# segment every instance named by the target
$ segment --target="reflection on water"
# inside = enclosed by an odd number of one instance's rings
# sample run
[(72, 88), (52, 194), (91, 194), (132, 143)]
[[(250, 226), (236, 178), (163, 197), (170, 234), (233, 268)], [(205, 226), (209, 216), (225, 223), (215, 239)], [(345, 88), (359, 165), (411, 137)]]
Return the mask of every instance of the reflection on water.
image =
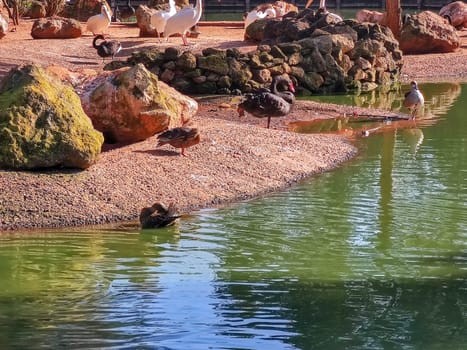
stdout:
[[(367, 137), (375, 133), (384, 133), (402, 130), (405, 140), (412, 144), (412, 150), (414, 154), (423, 140), (423, 133), (421, 128), (436, 124), (439, 118), (445, 115), (460, 95), (462, 86), (458, 83), (427, 84), (423, 90), (426, 102), (414, 121), (407, 113), (409, 111), (401, 105), (408, 87), (402, 87), (398, 89), (386, 91), (379, 90), (353, 95), (329, 96), (316, 96), (311, 98), (317, 101), (324, 102), (340, 103), (359, 107), (374, 108), (391, 111), (383, 115), (373, 115), (370, 110), (367, 114), (360, 114), (346, 115), (335, 118), (304, 120), (295, 121), (288, 124), (288, 130), (303, 133), (337, 133), (344, 134), (351, 138), (360, 137)], [(403, 112), (399, 114), (394, 112)]]
[[(467, 224), (467, 125), (465, 121), (467, 88), (464, 84), (457, 98), (444, 114), (436, 115), (436, 124), (409, 129), (398, 129), (360, 139), (361, 156), (343, 167), (287, 191), (222, 209), (203, 211), (181, 222), (179, 226), (158, 230), (116, 230), (41, 232), (0, 236), (0, 349), (52, 348), (57, 349), (208, 349), (463, 349), (467, 343)], [(432, 86), (422, 86), (425, 92)]]
[[(317, 100), (322, 102), (339, 103), (359, 107), (374, 108), (392, 111), (400, 111), (406, 113), (409, 111), (402, 106), (402, 103), (405, 92), (409, 91), (409, 86), (405, 84), (390, 90), (376, 90), (368, 92), (362, 92), (358, 94), (337, 96), (333, 95), (317, 96), (312, 96), (313, 100)], [(440, 115), (446, 113), (457, 99), (461, 93), (462, 88), (460, 83), (440, 83), (436, 84), (419, 84), (422, 92), (425, 98), (425, 114), (432, 115)]]

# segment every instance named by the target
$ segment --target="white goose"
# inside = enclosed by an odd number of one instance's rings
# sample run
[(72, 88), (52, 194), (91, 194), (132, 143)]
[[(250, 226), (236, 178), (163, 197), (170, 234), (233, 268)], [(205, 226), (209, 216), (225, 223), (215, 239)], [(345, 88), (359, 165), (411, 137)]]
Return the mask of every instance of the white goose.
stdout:
[(201, 17), (202, 13), (202, 0), (197, 0), (195, 7), (187, 7), (182, 9), (175, 14), (169, 18), (167, 20), (164, 31), (164, 35), (167, 41), (170, 35), (178, 33), (182, 34), (183, 45), (187, 46), (186, 34), (189, 30), (191, 28), (197, 24)]
[(169, 0), (169, 10), (167, 11), (160, 10), (156, 12), (151, 16), (150, 21), (150, 26), (155, 29), (156, 32), (159, 39), (160, 39), (160, 34), (164, 32), (167, 21), (169, 18), (176, 14), (175, 0)]
[(109, 27), (111, 20), (111, 13), (110, 11), (105, 4), (102, 4), (101, 8), (101, 12), (100, 14), (89, 17), (86, 23), (86, 30), (93, 33), (93, 35), (100, 34), (104, 34), (104, 31)]
[(244, 21), (244, 27), (245, 29), (252, 23), (258, 19), (268, 18), (272, 18), (276, 17), (276, 12), (273, 8), (269, 8), (264, 11), (253, 10), (248, 13)]

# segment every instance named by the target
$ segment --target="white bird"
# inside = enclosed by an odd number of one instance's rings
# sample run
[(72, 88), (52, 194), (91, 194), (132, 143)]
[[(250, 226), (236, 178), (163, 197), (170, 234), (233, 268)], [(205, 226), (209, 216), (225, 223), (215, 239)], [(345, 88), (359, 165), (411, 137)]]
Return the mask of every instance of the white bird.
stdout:
[(168, 19), (165, 26), (164, 33), (167, 41), (169, 36), (173, 34), (180, 33), (182, 36), (183, 44), (187, 47), (188, 43), (186, 39), (186, 34), (189, 30), (191, 28), (197, 24), (201, 17), (202, 13), (202, 0), (197, 0), (195, 7), (187, 7), (182, 9)]
[(177, 11), (176, 12), (175, 1), (173, 0), (169, 0), (169, 10), (167, 11), (160, 10), (151, 15), (150, 22), (150, 26), (155, 29), (156, 32), (159, 39), (160, 39), (160, 33), (162, 33), (165, 31), (165, 27), (168, 19), (174, 15), (175, 15)]
[(269, 8), (264, 11), (253, 10), (248, 13), (244, 21), (244, 27), (245, 29), (252, 23), (258, 19), (268, 18), (272, 18), (276, 17), (276, 12), (273, 8)]
[(412, 118), (414, 118), (417, 112), (424, 104), (424, 97), (423, 95), (418, 88), (417, 82), (412, 80), (411, 85), (411, 90), (405, 93), (405, 98), (403, 102), (403, 106), (407, 108), (411, 111)]
[(100, 34), (104, 34), (104, 31), (109, 27), (111, 20), (111, 15), (110, 11), (105, 4), (102, 4), (101, 8), (101, 12), (100, 14), (89, 17), (86, 23), (87, 32), (88, 31), (93, 33), (93, 35)]

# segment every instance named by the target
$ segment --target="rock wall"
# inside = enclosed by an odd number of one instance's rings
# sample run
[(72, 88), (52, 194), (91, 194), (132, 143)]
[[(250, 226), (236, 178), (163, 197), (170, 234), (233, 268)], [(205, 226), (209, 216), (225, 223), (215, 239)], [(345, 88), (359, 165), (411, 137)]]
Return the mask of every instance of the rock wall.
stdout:
[[(325, 16), (317, 14), (307, 9), (295, 17), (288, 17), (281, 20), (269, 20), (264, 30), (268, 33), (255, 51), (243, 54), (237, 49), (222, 50), (210, 48), (196, 54), (171, 47), (163, 51), (156, 49), (134, 52), (125, 64), (130, 65), (142, 63), (162, 80), (183, 93), (214, 94), (238, 94), (269, 85), (274, 75), (288, 74), (297, 84), (299, 94), (342, 92), (353, 90), (371, 91), (382, 85), (389, 85), (397, 81), (402, 65), (402, 53), (399, 49), (399, 43), (388, 28), (373, 23), (361, 23), (351, 20), (334, 23)], [(105, 69), (112, 69), (122, 63), (113, 62)]]

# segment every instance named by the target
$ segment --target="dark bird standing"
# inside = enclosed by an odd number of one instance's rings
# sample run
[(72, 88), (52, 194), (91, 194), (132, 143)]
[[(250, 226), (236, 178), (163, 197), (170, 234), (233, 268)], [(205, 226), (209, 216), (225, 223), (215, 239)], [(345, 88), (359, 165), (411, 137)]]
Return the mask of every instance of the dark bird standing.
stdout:
[[(270, 125), (270, 117), (279, 117), (287, 115), (290, 111), (295, 99), (293, 92), (295, 92), (294, 86), (291, 80), (285, 76), (274, 76), (271, 87), (271, 91), (263, 90), (253, 93), (249, 93), (245, 95), (245, 100), (239, 104), (238, 109), (239, 116), (245, 116), (245, 111), (256, 117), (261, 118), (268, 118), (267, 127), (268, 129)], [(278, 86), (289, 90), (278, 90)]]
[[(116, 54), (121, 51), (122, 47), (120, 42), (116, 40), (105, 40), (105, 37), (102, 35), (98, 35), (94, 37), (93, 42), (93, 47), (97, 50), (97, 54), (103, 59), (103, 63), (106, 57), (110, 57), (113, 59)], [(98, 40), (103, 40), (99, 43), (97, 43)]]
[(411, 90), (405, 93), (405, 97), (403, 102), (403, 106), (408, 108), (411, 112), (412, 118), (414, 118), (417, 112), (424, 104), (424, 97), (423, 95), (418, 88), (417, 82), (412, 80), (411, 85)]
[(141, 210), (139, 218), (141, 227), (144, 229), (149, 228), (159, 228), (171, 225), (173, 225), (180, 216), (181, 215), (177, 215), (175, 206), (171, 203), (168, 207), (160, 202), (156, 202), (150, 207), (146, 207)]
[(130, 0), (127, 0), (126, 5), (127, 6), (118, 6), (117, 4), (116, 11), (115, 9), (117, 19), (121, 21), (123, 19), (127, 19), (135, 15), (135, 8), (131, 5)]
[(176, 148), (181, 148), (181, 155), (185, 155), (184, 152), (185, 148), (193, 146), (200, 142), (200, 135), (198, 129), (186, 126), (183, 126), (170, 129), (162, 133), (157, 136), (158, 142), (157, 147), (168, 144)]

